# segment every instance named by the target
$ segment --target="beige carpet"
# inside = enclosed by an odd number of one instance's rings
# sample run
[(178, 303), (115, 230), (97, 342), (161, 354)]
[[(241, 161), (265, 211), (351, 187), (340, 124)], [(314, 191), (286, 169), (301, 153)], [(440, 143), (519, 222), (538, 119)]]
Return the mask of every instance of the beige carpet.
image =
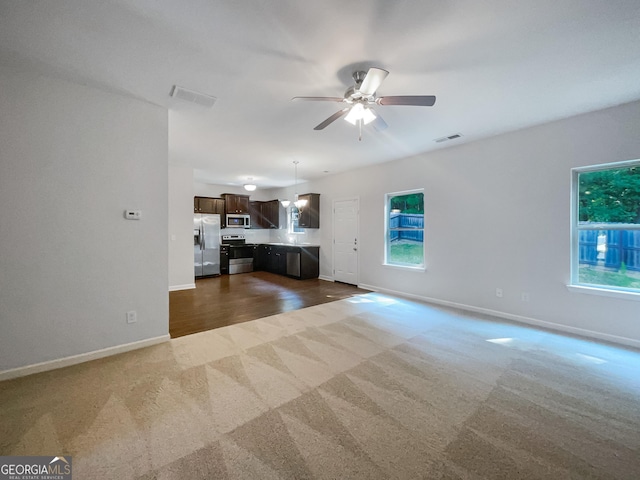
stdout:
[(73, 455), (74, 479), (389, 479), (476, 479), (493, 478), (516, 479), (640, 479), (640, 353), (572, 338), (372, 293), (177, 339), (161, 345), (60, 370), (0, 383), (0, 455)]

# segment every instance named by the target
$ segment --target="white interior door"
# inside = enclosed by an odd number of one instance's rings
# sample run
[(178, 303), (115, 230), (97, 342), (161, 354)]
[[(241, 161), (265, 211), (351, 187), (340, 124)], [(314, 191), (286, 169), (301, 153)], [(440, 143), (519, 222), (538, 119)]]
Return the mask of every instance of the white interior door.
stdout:
[(351, 284), (358, 285), (358, 260), (359, 256), (358, 233), (359, 209), (359, 202), (357, 198), (352, 199), (338, 200), (334, 201), (334, 226), (333, 230), (334, 234), (334, 280)]

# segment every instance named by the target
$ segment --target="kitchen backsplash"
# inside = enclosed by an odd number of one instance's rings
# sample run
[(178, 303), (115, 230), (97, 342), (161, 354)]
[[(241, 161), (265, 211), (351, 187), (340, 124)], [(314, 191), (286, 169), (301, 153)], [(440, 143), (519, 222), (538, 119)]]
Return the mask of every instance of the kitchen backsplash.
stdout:
[(320, 243), (320, 233), (319, 229), (305, 229), (303, 233), (290, 234), (287, 229), (280, 229), (276, 230), (270, 230), (270, 242), (277, 242), (301, 244), (305, 243), (318, 244)]
[(226, 228), (221, 230), (221, 235), (235, 235), (240, 234), (245, 235), (247, 243), (267, 243), (272, 242), (270, 232), (270, 230), (264, 229), (250, 229), (230, 228)]
[(320, 244), (320, 233), (319, 229), (305, 229), (304, 233), (289, 234), (287, 229), (249, 229), (227, 228), (221, 230), (221, 235), (228, 235), (241, 234), (245, 235), (247, 243), (285, 243), (302, 244), (307, 243), (316, 244)]

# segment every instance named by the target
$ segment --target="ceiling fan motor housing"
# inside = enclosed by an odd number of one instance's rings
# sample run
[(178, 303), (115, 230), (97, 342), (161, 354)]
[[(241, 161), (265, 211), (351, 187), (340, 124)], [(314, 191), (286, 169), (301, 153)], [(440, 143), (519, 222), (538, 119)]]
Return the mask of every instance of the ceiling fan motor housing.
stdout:
[(353, 78), (355, 82), (357, 87), (359, 87), (362, 82), (367, 74), (367, 72), (363, 71), (355, 71), (353, 74)]
[(361, 95), (357, 88), (357, 86), (349, 86), (345, 92), (344, 97), (345, 101), (349, 103), (361, 97)]

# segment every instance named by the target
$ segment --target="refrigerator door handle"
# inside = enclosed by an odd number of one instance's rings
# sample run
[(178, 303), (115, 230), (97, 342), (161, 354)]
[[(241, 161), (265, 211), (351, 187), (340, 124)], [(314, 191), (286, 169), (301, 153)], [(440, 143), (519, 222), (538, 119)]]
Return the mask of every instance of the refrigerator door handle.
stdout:
[(201, 250), (204, 250), (205, 248), (205, 238), (204, 233), (201, 226), (201, 230), (200, 237), (201, 241), (200, 244)]

